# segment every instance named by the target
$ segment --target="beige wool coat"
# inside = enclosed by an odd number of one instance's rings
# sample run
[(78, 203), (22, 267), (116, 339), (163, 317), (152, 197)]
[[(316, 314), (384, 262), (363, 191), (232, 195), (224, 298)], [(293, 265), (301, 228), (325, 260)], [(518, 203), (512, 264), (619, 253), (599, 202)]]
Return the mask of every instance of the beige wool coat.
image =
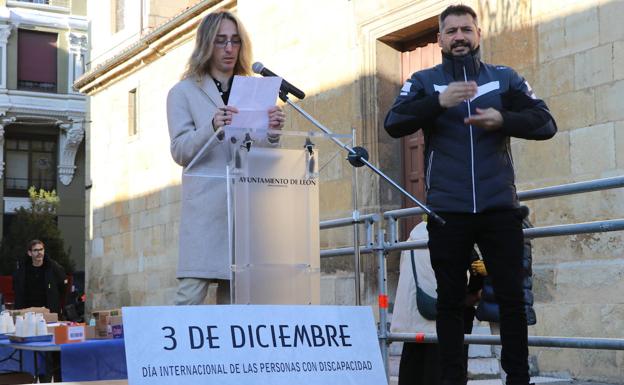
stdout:
[[(426, 319), (419, 313), (416, 300), (417, 291), (413, 273), (410, 252), (408, 249), (401, 253), (400, 272), (394, 308), (391, 321), (391, 332), (396, 333), (415, 333), (419, 332), (428, 333), (436, 333), (436, 323)], [(418, 278), (418, 284), (423, 291), (432, 297), (437, 298), (437, 284), (434, 272), (431, 263), (428, 249), (414, 249), (415, 257), (415, 266)], [(426, 227), (426, 222), (423, 221), (414, 228), (410, 233), (409, 240), (420, 240), (427, 239), (428, 235)]]
[[(169, 92), (167, 99), (167, 114), (170, 139), (170, 150), (174, 161), (183, 167), (181, 212), (179, 232), (179, 258), (177, 272), (177, 278), (230, 279), (230, 266), (228, 240), (226, 179), (213, 177), (209, 178), (197, 176), (204, 174), (215, 175), (220, 173), (224, 176), (226, 165), (230, 161), (233, 152), (230, 145), (213, 137), (215, 133), (212, 124), (214, 114), (224, 103), (213, 79), (207, 75), (201, 82), (188, 78), (177, 83)], [(189, 169), (189, 165), (207, 142), (214, 140)], [(266, 142), (253, 145), (270, 145)]]

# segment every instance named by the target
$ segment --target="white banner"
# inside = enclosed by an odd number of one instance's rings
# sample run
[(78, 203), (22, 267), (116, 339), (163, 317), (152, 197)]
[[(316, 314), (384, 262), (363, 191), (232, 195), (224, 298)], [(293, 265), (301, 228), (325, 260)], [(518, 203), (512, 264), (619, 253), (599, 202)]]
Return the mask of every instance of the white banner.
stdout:
[(126, 357), (129, 385), (152, 384), (172, 385), (181, 384), (244, 384), (248, 385), (313, 384), (317, 385), (339, 384), (378, 385), (387, 383), (371, 307), (335, 306), (213, 305), (209, 306), (147, 307), (124, 307), (123, 312)]

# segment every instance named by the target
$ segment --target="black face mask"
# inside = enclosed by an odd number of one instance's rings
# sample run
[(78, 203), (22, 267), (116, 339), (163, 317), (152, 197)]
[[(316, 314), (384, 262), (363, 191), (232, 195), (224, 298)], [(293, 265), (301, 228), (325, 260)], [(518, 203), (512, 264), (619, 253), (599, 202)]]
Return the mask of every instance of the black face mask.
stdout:
[(455, 56), (449, 53), (442, 53), (444, 69), (452, 75), (454, 80), (458, 81), (462, 81), (466, 80), (464, 75), (469, 79), (478, 76), (480, 65), (480, 48), (479, 46), (465, 55), (459, 56)]

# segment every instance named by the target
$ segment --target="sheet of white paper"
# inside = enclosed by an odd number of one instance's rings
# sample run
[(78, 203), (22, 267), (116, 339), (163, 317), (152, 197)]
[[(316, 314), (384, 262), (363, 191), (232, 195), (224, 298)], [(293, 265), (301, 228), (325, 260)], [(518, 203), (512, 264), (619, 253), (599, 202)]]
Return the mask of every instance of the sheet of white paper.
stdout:
[(232, 122), (228, 127), (234, 128), (257, 129), (268, 129), (268, 109), (275, 105), (282, 79), (278, 77), (250, 77), (237, 75), (234, 78), (228, 102), (228, 105), (238, 108), (239, 113), (233, 115)]

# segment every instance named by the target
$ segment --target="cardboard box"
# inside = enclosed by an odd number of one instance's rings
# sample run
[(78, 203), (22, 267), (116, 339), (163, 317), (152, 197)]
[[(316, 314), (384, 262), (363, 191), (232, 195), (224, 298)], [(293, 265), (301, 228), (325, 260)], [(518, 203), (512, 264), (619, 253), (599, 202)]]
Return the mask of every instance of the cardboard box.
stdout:
[(13, 316), (19, 315), (23, 315), (28, 312), (39, 313), (46, 314), (50, 313), (50, 310), (44, 307), (31, 307), (27, 308), (13, 310), (9, 310), (10, 314)]
[(59, 321), (57, 313), (43, 313), (43, 317), (47, 324), (48, 323), (55, 323)]
[(85, 325), (85, 339), (87, 340), (96, 339), (96, 335), (95, 326), (93, 326)]
[(75, 325), (62, 324), (54, 327), (54, 344), (61, 344), (81, 342), (85, 340), (85, 325), (81, 324)]
[(105, 339), (118, 338), (123, 338), (123, 325), (122, 316), (105, 316), (103, 320), (96, 323), (96, 334), (97, 338)]
[(113, 338), (111, 337), (104, 336), (106, 337), (101, 337), (99, 336), (95, 326), (93, 326), (85, 325), (85, 339), (88, 340), (101, 340)]
[(28, 308), (15, 310), (10, 310), (10, 313), (15, 320), (15, 316), (19, 315), (24, 316), (28, 312), (32, 312), (38, 314), (43, 314), (43, 318), (45, 319), (46, 323), (53, 323), (58, 322), (58, 313), (51, 313), (48, 308), (42, 307), (32, 307)]
[[(95, 329), (96, 338), (108, 339), (113, 338), (112, 329), (112, 324), (109, 323), (109, 317), (118, 317), (121, 319), (121, 309), (113, 309), (109, 310), (101, 310), (93, 311), (92, 315), (96, 322)], [(121, 325), (121, 321), (117, 322)]]
[(121, 309), (110, 309), (108, 310), (96, 310), (92, 311), (92, 315), (96, 320), (96, 322), (99, 318), (103, 318), (107, 316), (119, 316), (123, 315)]
[(122, 316), (107, 316), (107, 334), (111, 333), (110, 334), (111, 338), (124, 338), (123, 329), (123, 323)]

